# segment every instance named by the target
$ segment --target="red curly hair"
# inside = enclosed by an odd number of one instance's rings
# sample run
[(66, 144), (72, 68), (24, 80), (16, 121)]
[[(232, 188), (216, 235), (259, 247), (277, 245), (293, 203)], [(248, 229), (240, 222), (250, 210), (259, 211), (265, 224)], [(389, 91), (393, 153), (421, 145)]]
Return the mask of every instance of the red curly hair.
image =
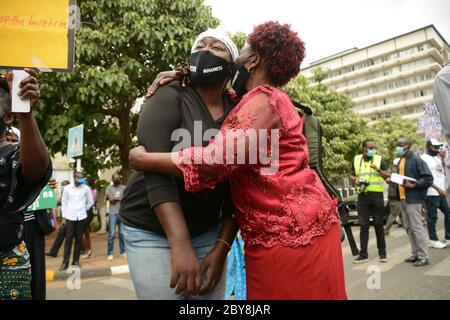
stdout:
[(253, 31), (248, 37), (247, 41), (253, 50), (260, 55), (263, 60), (264, 67), (266, 68), (268, 75), (270, 81), (277, 86), (283, 86), (299, 73), (300, 69), (300, 65), (305, 56), (305, 51), (304, 42), (298, 37), (297, 33), (291, 30), (290, 25), (286, 24), (281, 25), (279, 22), (270, 21), (256, 26)]

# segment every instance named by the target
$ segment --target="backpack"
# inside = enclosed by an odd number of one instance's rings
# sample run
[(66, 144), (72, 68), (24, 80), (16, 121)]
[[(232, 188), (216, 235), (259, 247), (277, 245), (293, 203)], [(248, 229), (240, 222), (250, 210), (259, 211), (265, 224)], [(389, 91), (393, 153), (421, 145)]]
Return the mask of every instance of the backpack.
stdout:
[(341, 241), (345, 240), (345, 235), (346, 233), (353, 255), (359, 252), (356, 245), (348, 219), (350, 210), (345, 204), (340, 194), (329, 181), (324, 173), (323, 167), (322, 146), (322, 129), (320, 119), (316, 116), (315, 116), (310, 108), (292, 100), (292, 102), (300, 116), (300, 117), (304, 119), (303, 133), (308, 143), (309, 155), (309, 165), (318, 175), (325, 188), (337, 206), (341, 222)]

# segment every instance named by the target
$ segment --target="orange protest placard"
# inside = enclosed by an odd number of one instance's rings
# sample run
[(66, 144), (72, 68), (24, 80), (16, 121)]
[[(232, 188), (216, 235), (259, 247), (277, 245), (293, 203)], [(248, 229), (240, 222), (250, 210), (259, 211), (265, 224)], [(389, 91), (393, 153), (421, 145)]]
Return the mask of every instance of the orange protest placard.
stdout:
[(24, 0), (20, 1), (14, 0), (0, 0), (0, 38), (3, 44), (0, 53), (0, 67), (21, 68), (28, 67), (53, 71), (72, 71), (74, 62), (74, 32), (75, 26), (73, 22), (76, 5), (75, 0)]

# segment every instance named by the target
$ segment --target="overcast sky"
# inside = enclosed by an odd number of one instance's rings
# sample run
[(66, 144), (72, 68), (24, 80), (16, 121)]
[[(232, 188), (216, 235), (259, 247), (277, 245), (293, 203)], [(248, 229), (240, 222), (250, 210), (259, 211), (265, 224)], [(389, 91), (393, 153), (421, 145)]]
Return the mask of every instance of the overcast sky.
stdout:
[(311, 62), (354, 47), (360, 48), (433, 24), (446, 40), (450, 43), (450, 0), (311, 0), (307, 1), (303, 0), (205, 0), (205, 3), (212, 7), (213, 15), (221, 20), (223, 28), (231, 32), (243, 31), (249, 34), (252, 30), (254, 25), (270, 20), (276, 20), (290, 24), (306, 44), (306, 59), (301, 67), (305, 67)]

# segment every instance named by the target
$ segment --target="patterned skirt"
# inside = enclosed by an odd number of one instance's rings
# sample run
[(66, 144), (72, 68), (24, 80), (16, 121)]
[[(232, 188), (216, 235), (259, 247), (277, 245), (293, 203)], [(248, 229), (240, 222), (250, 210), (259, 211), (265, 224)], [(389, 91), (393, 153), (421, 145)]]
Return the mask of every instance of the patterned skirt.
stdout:
[(23, 241), (22, 243), (7, 251), (0, 251), (0, 300), (31, 300), (31, 267), (29, 259), (29, 254)]

